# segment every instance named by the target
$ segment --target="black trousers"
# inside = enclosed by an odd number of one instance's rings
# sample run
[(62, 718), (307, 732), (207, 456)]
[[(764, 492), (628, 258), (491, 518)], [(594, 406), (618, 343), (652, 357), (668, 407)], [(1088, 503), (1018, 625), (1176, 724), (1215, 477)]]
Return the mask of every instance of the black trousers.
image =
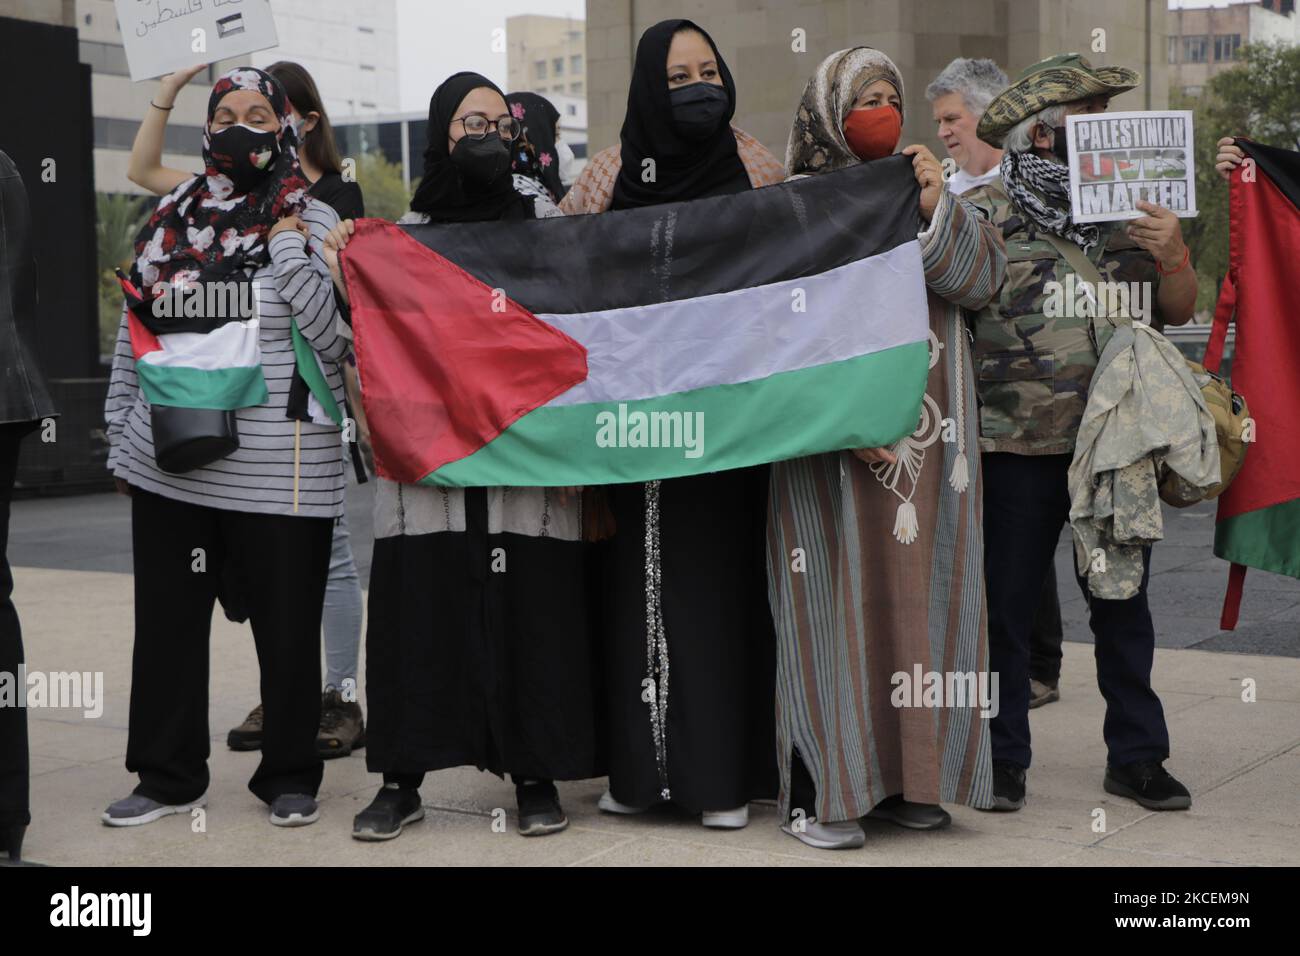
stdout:
[[(264, 723), (261, 761), (248, 786), (264, 802), (286, 793), (316, 794), (324, 768), (315, 744), (320, 714), (321, 618), (331, 547), (333, 521), (326, 518), (262, 515), (211, 508), (170, 499), (136, 489), (132, 504), (135, 592), (135, 628), (129, 732), (126, 768), (140, 777), (136, 792), (169, 805), (194, 801), (208, 789), (210, 742), (208, 719), (209, 641), (212, 614), (224, 573), (232, 571), (249, 617), (259, 658)], [(196, 571), (196, 549), (201, 549), (203, 565)]]
[[(991, 726), (992, 758), (1028, 768), (1031, 762), (1030, 727), (1028, 719), (1030, 630), (1059, 536), (1069, 512), (1067, 476), (1071, 455), (1029, 456), (1001, 453), (983, 454), (985, 555), (991, 668), (998, 676), (1000, 709)], [(1147, 597), (1149, 550), (1139, 593), (1126, 601), (1093, 599), (1083, 578), (1076, 578), (1088, 603), (1099, 687), (1107, 705), (1103, 731), (1111, 765), (1168, 758), (1168, 734), (1161, 704), (1150, 683), (1155, 638)]]
[(1059, 680), (1063, 653), (1063, 630), (1056, 573), (1054, 563), (1049, 563), (1042, 590), (1032, 623), (1030, 641), (1030, 677), (1046, 683), (1055, 683)]
[[(13, 580), (7, 556), (7, 547), (12, 491), (15, 479), (21, 439), (36, 426), (34, 422), (0, 424), (0, 673), (12, 674), (17, 694), (26, 695), (26, 687), (18, 682), (19, 667), (24, 660), (20, 623), (12, 598)], [(0, 827), (30, 824), (29, 791), (29, 753), (25, 707), (0, 707)]]

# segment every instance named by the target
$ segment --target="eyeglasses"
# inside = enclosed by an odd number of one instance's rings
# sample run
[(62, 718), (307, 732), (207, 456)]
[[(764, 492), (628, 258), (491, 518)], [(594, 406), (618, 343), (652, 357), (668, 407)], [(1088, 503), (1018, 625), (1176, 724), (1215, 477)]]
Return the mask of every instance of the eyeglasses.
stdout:
[(483, 139), (488, 133), (490, 129), (495, 129), (502, 139), (512, 143), (520, 135), (521, 129), (519, 122), (511, 117), (503, 117), (494, 121), (488, 119), (484, 115), (476, 113), (453, 119), (453, 123), (460, 122), (466, 136), (475, 139)]

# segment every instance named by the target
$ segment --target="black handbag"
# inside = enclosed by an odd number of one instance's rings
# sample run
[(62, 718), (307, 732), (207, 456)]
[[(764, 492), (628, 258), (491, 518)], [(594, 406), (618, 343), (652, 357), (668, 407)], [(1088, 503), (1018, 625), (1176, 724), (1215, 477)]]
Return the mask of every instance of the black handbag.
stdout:
[(231, 410), (178, 407), (154, 404), (150, 406), (153, 443), (156, 463), (162, 471), (173, 474), (180, 474), (200, 468), (229, 455), (240, 447), (235, 412)]
[[(155, 461), (160, 470), (172, 474), (180, 474), (203, 467), (229, 455), (240, 447), (235, 410), (196, 408), (150, 404), (151, 424)], [(210, 281), (231, 282), (247, 285), (251, 282), (241, 255), (237, 254), (218, 266), (205, 268), (199, 278), (200, 285)], [(153, 305), (153, 297), (139, 292), (119, 269), (118, 273), (127, 294), (128, 307), (146, 324)], [(208, 331), (211, 322), (206, 316), (188, 317), (174, 324), (172, 331)]]

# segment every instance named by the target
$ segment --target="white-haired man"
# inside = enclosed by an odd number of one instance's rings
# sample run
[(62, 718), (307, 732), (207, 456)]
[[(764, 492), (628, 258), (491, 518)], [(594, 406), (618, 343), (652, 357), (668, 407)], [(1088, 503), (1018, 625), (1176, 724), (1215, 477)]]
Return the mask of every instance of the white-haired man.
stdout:
[[(931, 104), (938, 135), (957, 167), (946, 179), (947, 188), (956, 196), (999, 179), (1002, 150), (980, 139), (977, 132), (978, 124), (990, 102), (1009, 85), (1008, 77), (993, 60), (958, 57), (948, 64), (927, 88), (925, 94)], [(1059, 681), (1063, 654), (1063, 628), (1055, 569), (1049, 567), (1043, 586), (1031, 633), (1030, 682), (1030, 709), (1035, 708), (1060, 699)]]
[(992, 59), (957, 58), (947, 65), (926, 90), (925, 95), (930, 102), (940, 138), (957, 168), (947, 179), (947, 186), (956, 196), (994, 180), (998, 177), (1002, 150), (983, 141), (977, 135), (978, 123), (989, 103), (1008, 86), (1008, 78)]

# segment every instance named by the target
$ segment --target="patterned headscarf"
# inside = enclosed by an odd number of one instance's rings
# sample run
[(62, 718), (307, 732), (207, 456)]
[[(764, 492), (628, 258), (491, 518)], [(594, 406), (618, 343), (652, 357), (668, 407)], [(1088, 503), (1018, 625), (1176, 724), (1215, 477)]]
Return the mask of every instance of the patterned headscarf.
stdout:
[(546, 97), (530, 92), (514, 92), (505, 96), (511, 115), (524, 126), (524, 135), (533, 149), (533, 155), (525, 160), (516, 142), (513, 150), (512, 171), (532, 178), (544, 186), (554, 201), (561, 201), (567, 190), (560, 181), (556, 145), (558, 122), (561, 116), (558, 110)]
[(867, 47), (855, 47), (832, 54), (822, 61), (807, 85), (796, 113), (786, 152), (787, 175), (815, 174), (845, 168), (862, 162), (845, 140), (843, 124), (858, 94), (863, 88), (880, 79), (888, 80), (898, 92), (901, 108), (904, 92), (902, 77), (894, 62), (881, 51)]
[[(147, 289), (158, 282), (195, 281), (205, 268), (234, 257), (235, 262), (258, 266), (269, 260), (265, 235), (279, 219), (301, 212), (307, 206), (309, 185), (299, 164), (287, 98), (281, 86), (273, 77), (259, 69), (245, 67), (233, 69), (218, 79), (210, 95), (202, 147), (205, 172), (185, 182), (163, 198), (135, 240), (135, 267), (137, 283)], [(218, 105), (233, 90), (251, 90), (261, 93), (269, 102), (281, 125), (276, 135), (280, 150), (268, 174), (249, 192), (237, 193), (231, 180), (213, 165), (210, 127)]]

